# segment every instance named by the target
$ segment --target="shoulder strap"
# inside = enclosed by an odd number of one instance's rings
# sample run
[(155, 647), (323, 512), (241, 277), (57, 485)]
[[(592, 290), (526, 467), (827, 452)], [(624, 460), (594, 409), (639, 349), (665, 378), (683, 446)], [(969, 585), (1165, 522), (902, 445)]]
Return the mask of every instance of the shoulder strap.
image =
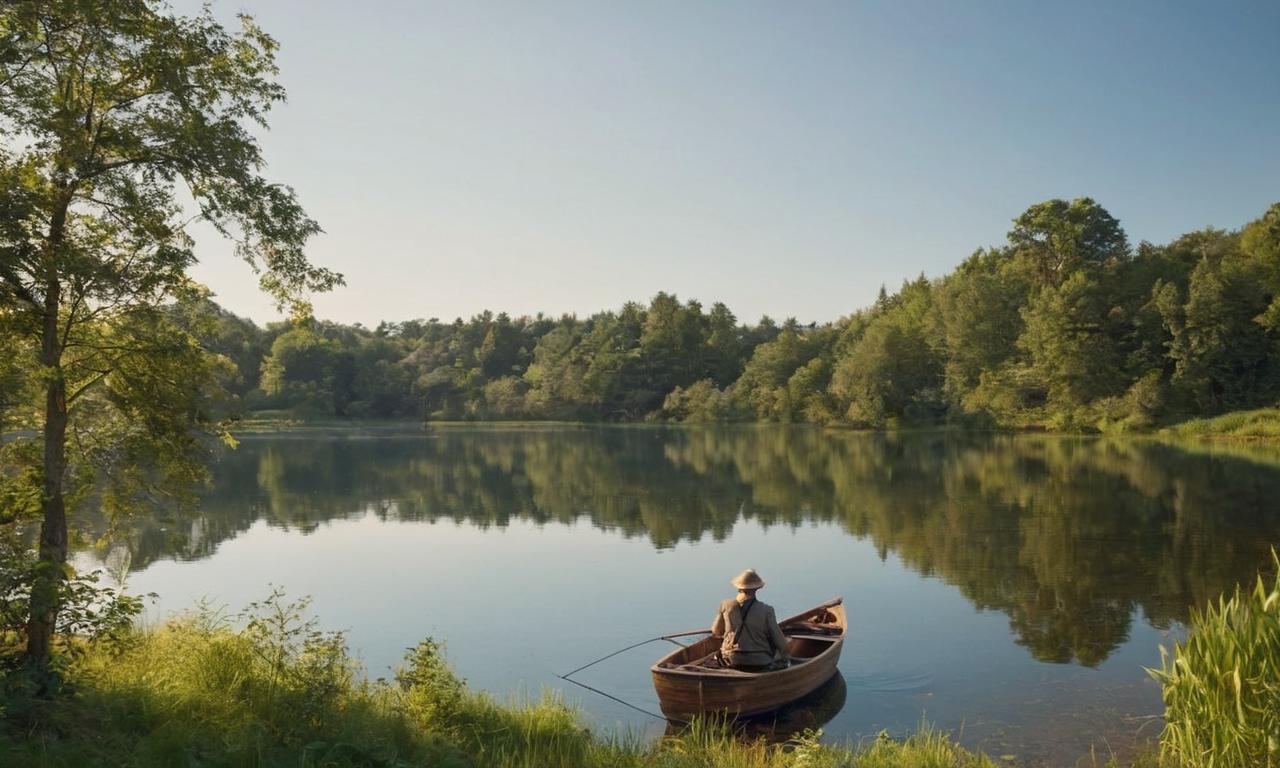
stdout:
[(756, 603), (755, 598), (750, 600), (746, 601), (739, 606), (740, 612), (740, 620), (743, 626), (745, 626), (746, 619), (751, 609)]

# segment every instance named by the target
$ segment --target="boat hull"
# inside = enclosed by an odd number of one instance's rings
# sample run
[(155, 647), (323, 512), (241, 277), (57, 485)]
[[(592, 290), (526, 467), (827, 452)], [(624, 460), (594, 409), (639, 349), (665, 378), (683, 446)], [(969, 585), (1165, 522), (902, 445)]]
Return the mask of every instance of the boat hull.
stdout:
[[(773, 711), (812, 692), (825, 683), (836, 673), (846, 627), (843, 606), (836, 600), (780, 622), (789, 639), (789, 654), (798, 661), (785, 669), (761, 672), (700, 668), (698, 661), (713, 653), (720, 642), (718, 638), (708, 637), (670, 654), (650, 668), (662, 712), (670, 719), (686, 721), (698, 716), (721, 715), (732, 717), (749, 717)], [(817, 617), (821, 622), (805, 621)]]

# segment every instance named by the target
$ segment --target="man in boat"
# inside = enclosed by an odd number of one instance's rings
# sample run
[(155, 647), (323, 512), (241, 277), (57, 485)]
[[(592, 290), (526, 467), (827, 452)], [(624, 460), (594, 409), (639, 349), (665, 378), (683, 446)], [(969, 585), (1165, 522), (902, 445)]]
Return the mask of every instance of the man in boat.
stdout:
[(754, 569), (746, 569), (731, 582), (738, 591), (736, 597), (727, 599), (721, 603), (711, 628), (712, 636), (723, 638), (717, 660), (721, 666), (748, 671), (762, 671), (767, 669), (784, 667), (788, 665), (787, 639), (780, 627), (773, 607), (756, 599), (756, 592), (766, 584)]

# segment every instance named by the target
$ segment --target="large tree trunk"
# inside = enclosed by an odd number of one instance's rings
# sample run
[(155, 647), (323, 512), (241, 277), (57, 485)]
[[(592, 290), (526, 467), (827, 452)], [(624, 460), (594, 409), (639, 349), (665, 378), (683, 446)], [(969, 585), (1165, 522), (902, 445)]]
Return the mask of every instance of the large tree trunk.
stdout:
[(42, 504), (43, 517), (40, 532), (38, 569), (32, 586), (27, 651), (28, 657), (41, 666), (48, 662), (59, 606), (59, 594), (68, 552), (67, 523), (63, 490), (63, 472), (65, 464), (65, 436), (67, 423), (65, 383), (59, 373), (47, 384), (44, 459), (44, 480)]
[(55, 256), (51, 261), (44, 295), (42, 341), (40, 358), (46, 377), (46, 399), (44, 431), (42, 517), (37, 569), (32, 585), (27, 649), (28, 659), (41, 667), (47, 666), (50, 658), (68, 552), (67, 521), (63, 489), (66, 461), (66, 433), (68, 421), (65, 381), (61, 367), (63, 346), (60, 334), (61, 285), (56, 272), (56, 253), (61, 243), (66, 214), (64, 207), (55, 215), (50, 232), (50, 250)]

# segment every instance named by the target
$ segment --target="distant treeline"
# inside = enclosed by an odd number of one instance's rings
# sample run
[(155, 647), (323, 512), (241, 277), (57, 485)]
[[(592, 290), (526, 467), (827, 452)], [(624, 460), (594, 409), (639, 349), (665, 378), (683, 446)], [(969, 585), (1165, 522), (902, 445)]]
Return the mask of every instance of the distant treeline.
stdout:
[(207, 303), (183, 306), (180, 311), (209, 347), (235, 365), (229, 387), (239, 412), (275, 410), (302, 416), (450, 419), (530, 419), (814, 422), (869, 426), (956, 421), (984, 425), (1143, 429), (1170, 417), (1211, 414), (1280, 401), (1280, 202), (1238, 231), (1199, 229), (1164, 245), (1130, 244), (1118, 221), (1091, 199), (1037, 203), (1015, 219), (1005, 245), (978, 250), (941, 279), (916, 278), (891, 294), (883, 289), (874, 305), (828, 324), (804, 326), (793, 320), (743, 324), (720, 302), (708, 308), (666, 293), (587, 317), (514, 317), (486, 312), (468, 320), (384, 322), (373, 329), (314, 320), (258, 326)]

